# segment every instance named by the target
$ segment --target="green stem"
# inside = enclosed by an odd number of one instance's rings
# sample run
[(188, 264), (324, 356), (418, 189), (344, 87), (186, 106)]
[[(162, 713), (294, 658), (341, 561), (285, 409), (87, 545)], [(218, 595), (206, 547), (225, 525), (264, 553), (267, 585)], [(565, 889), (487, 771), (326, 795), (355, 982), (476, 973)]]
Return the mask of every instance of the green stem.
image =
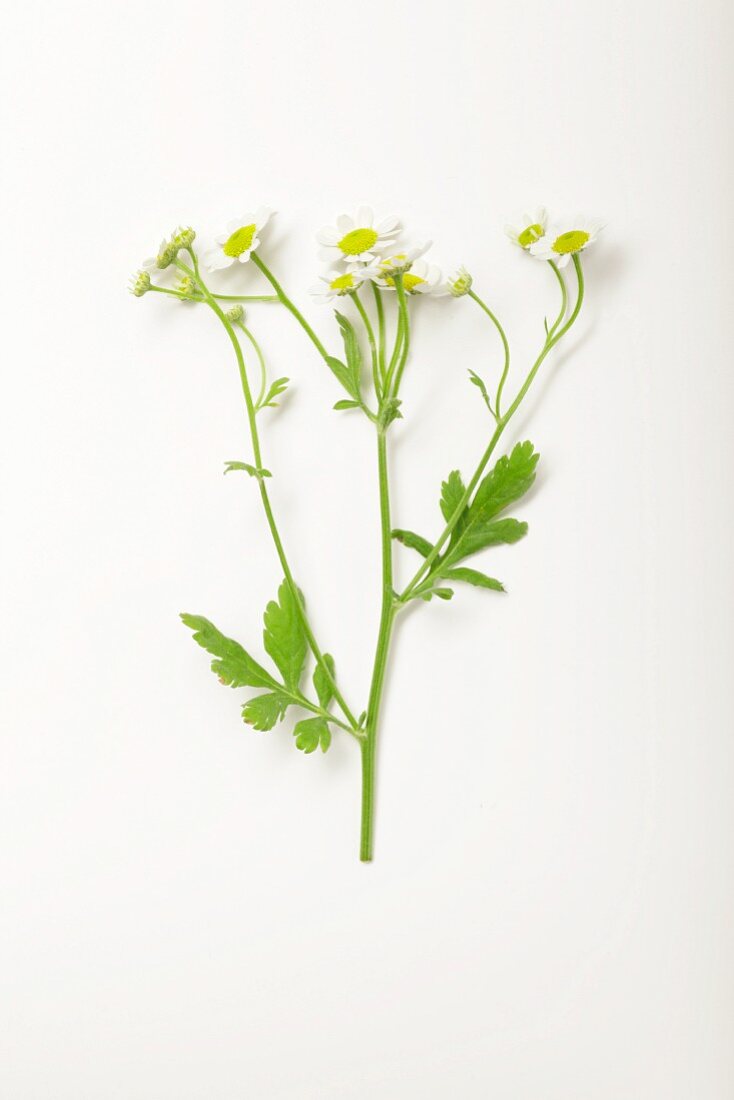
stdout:
[(401, 278), (398, 291), (398, 300), (400, 312), (403, 318), (403, 340), (398, 364), (392, 389), (394, 398), (398, 395), (403, 374), (408, 356), (410, 344), (410, 321), (406, 294)]
[[(318, 645), (305, 613), (299, 592), (288, 563), (272, 509), (266, 485), (263, 478), (258, 478), (258, 485), (267, 521), (275, 547), (284, 575), (293, 595), (295, 604), (309, 645), (333, 692), (334, 698), (352, 727), (352, 732), (357, 730), (358, 724), (340, 691)], [(256, 420), (256, 414), (241, 348), (234, 329), (225, 314), (209, 292), (205, 284), (199, 276), (199, 285), (207, 302), (222, 323), (232, 343), (237, 360), (246, 407), (255, 463), (258, 469), (263, 467), (261, 450)]]
[(375, 302), (378, 320), (379, 360), (379, 365), (381, 381), (384, 389), (384, 383), (386, 370), (385, 355), (386, 335), (384, 306), (382, 298), (382, 294), (375, 282), (372, 282), (372, 286)]
[(285, 292), (273, 274), (257, 253), (252, 253), (251, 258), (253, 262), (270, 283), (275, 291), (278, 299), (297, 320), (321, 355), (327, 363), (329, 356), (325, 347), (305, 318)]
[(392, 383), (395, 371), (402, 352), (404, 338), (407, 321), (407, 312), (402, 274), (397, 272), (393, 277), (398, 301), (398, 321), (395, 341), (389, 365), (386, 373), (384, 390), (385, 394), (389, 396), (392, 390)]
[(578, 256), (574, 254), (572, 258), (576, 272), (578, 283), (578, 295), (574, 308), (567, 322), (558, 330), (548, 334), (544, 347), (533, 365), (517, 395), (505, 414), (499, 419), (494, 433), (462, 497), (439, 538), (412, 579), (397, 599), (400, 603), (404, 603), (412, 597), (424, 576), (429, 573), (467, 505), (506, 426), (522, 402), (547, 355), (573, 325), (580, 311), (584, 296), (584, 280), (581, 265)]
[(379, 372), (377, 347), (373, 328), (370, 319), (364, 306), (359, 296), (359, 292), (357, 289), (351, 296), (363, 322), (367, 335), (370, 347), (372, 367), (373, 381), (378, 401), (382, 399), (382, 386)]
[(239, 326), (251, 344), (254, 349), (259, 362), (261, 379), (260, 390), (254, 405), (256, 413), (259, 409), (265, 395), (267, 380), (266, 366), (263, 354), (259, 344), (256, 340), (254, 336), (244, 323), (240, 321)]
[(381, 614), (367, 711), (366, 736), (361, 745), (362, 757), (362, 792), (360, 846), (360, 859), (364, 862), (371, 861), (373, 849), (375, 767), (376, 748), (379, 716), (386, 666), (397, 607), (393, 587), (392, 560), (392, 546), (386, 436), (385, 430), (378, 430), (378, 469), (380, 504), (382, 569), (382, 595)]
[(503, 369), (496, 393), (494, 414), (497, 420), (501, 418), (500, 407), (502, 392), (509, 372), (510, 362), (510, 350), (508, 341), (503, 328), (497, 317), (481, 298), (471, 289), (468, 292), (469, 296), (474, 300), (491, 320), (500, 336), (503, 345), (504, 355), (504, 362)]

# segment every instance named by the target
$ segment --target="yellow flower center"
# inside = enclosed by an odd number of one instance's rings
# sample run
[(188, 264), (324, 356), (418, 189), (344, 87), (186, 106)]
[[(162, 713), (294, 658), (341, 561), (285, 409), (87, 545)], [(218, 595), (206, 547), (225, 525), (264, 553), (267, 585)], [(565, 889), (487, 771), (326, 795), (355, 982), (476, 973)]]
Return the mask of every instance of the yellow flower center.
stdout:
[(345, 255), (356, 256), (368, 251), (378, 240), (378, 234), (374, 229), (368, 228), (359, 228), (351, 231), (344, 236), (338, 243), (338, 247)]
[(518, 236), (518, 242), (521, 247), (527, 248), (544, 235), (544, 230), (541, 224), (533, 224), (524, 229)]
[(552, 250), (559, 254), (565, 254), (574, 253), (581, 250), (590, 239), (590, 234), (582, 230), (574, 230), (565, 233), (556, 238), (552, 246)]
[[(426, 282), (426, 280), (414, 274), (407, 272), (402, 275), (402, 282), (404, 290), (409, 293), (414, 292), (417, 286)], [(385, 281), (388, 286), (394, 287), (395, 283), (394, 278), (389, 275), (385, 275)]]
[(425, 283), (426, 280), (418, 276), (408, 272), (403, 275), (403, 283), (404, 289), (408, 292), (413, 292), (418, 285)]
[(257, 228), (255, 224), (251, 224), (239, 228), (234, 231), (223, 246), (223, 250), (224, 254), (230, 257), (237, 258), (243, 253), (250, 249)]
[(345, 274), (338, 276), (329, 283), (329, 288), (338, 292), (345, 292), (351, 289), (355, 286), (355, 281), (354, 276), (350, 273), (345, 273)]

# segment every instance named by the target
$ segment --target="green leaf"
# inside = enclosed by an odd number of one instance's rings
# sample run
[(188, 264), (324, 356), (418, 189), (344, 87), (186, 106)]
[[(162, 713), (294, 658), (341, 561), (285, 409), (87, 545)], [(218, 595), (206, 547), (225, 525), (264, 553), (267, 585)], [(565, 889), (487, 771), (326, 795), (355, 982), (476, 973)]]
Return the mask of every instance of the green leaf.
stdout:
[(452, 589), (441, 587), (436, 587), (421, 593), (419, 597), (428, 603), (435, 596), (443, 600), (452, 600), (454, 593)]
[(491, 518), (525, 494), (533, 484), (539, 456), (530, 441), (516, 444), (510, 454), (500, 458), (491, 472), (483, 478), (472, 502), (472, 510), (479, 510), (485, 518)]
[(509, 518), (483, 522), (480, 518), (471, 524), (467, 523), (464, 530), (454, 546), (450, 546), (444, 559), (445, 563), (454, 563), (491, 546), (503, 544), (513, 544), (526, 535), (528, 528), (528, 523)]
[(261, 480), (266, 477), (272, 477), (271, 472), (266, 469), (256, 467), (248, 463), (240, 461), (229, 461), (225, 463), (224, 474), (237, 470), (242, 470), (246, 472), (251, 476)]
[(326, 361), (333, 374), (348, 393), (359, 403), (360, 394), (358, 385), (355, 385), (354, 378), (345, 364), (336, 357), (326, 356)]
[(484, 401), (489, 411), (494, 415), (493, 410), (486, 386), (482, 378), (477, 373), (472, 370), (469, 370), (470, 381), (480, 390)]
[(289, 583), (284, 579), (278, 591), (278, 601), (269, 601), (264, 616), (264, 644), (266, 651), (274, 661), (283, 676), (286, 686), (297, 691), (306, 657), (307, 643), (295, 598)]
[(356, 391), (355, 396), (359, 394), (362, 363), (362, 356), (356, 331), (352, 322), (344, 315), (335, 310), (335, 315), (342, 333), (348, 370), (349, 370)]
[[(323, 667), (319, 664), (314, 671), (313, 678), (313, 682), (321, 708), (327, 708), (333, 697), (333, 689), (332, 684), (326, 674)], [(323, 653), (324, 662), (333, 680), (335, 673), (335, 664), (334, 659), (329, 653)]]
[(504, 520), (497, 524), (492, 523), (495, 517), (511, 503), (523, 496), (533, 484), (539, 455), (535, 452), (531, 442), (516, 444), (510, 455), (500, 458), (491, 472), (483, 478), (463, 520), (462, 530), (451, 540), (445, 561), (456, 562), (487, 546), (503, 542), (515, 542), (527, 532), (527, 525), (516, 520)]
[(320, 746), (323, 752), (327, 751), (331, 742), (331, 735), (326, 721), (319, 717), (315, 717), (299, 721), (294, 728), (295, 741), (297, 748), (306, 753), (312, 753)]
[[(466, 490), (459, 470), (454, 470), (449, 475), (448, 479), (442, 483), (440, 505), (441, 511), (446, 522), (450, 521), (460, 504)], [(452, 534), (456, 535), (461, 526), (467, 508), (465, 508), (456, 525)]]
[(473, 569), (461, 567), (462, 568), (450, 569), (441, 574), (443, 579), (464, 582), (479, 587), (501, 592), (506, 591), (501, 582), (478, 571)]
[(360, 402), (353, 400), (340, 400), (334, 404), (333, 409), (338, 411), (360, 407)]
[(210, 666), (223, 683), (233, 687), (242, 687), (246, 686), (272, 688), (278, 686), (276, 681), (235, 641), (224, 636), (210, 621), (203, 617), (182, 613), (180, 617), (186, 626), (194, 631), (194, 640), (208, 652), (217, 658)]
[(272, 384), (259, 408), (271, 407), (275, 407), (279, 404), (274, 399), (278, 396), (286, 391), (290, 379), (286, 377), (282, 377), (275, 380)]
[(291, 701), (286, 695), (276, 692), (257, 695), (246, 702), (241, 710), (244, 721), (255, 729), (261, 731), (271, 730), (284, 716)]
[(433, 548), (432, 543), (428, 540), (411, 531), (403, 529), (394, 529), (391, 536), (397, 541), (404, 545), (417, 551), (425, 557), (430, 553)]

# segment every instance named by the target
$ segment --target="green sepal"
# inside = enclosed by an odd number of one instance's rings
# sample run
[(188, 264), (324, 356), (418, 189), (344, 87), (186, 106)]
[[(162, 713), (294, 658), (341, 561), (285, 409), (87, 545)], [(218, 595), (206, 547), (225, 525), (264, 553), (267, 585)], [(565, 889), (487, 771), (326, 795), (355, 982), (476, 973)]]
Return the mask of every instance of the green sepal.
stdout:
[(282, 674), (286, 686), (294, 690), (298, 689), (307, 651), (307, 641), (293, 591), (288, 581), (284, 579), (279, 588), (277, 601), (270, 601), (267, 605), (264, 616), (264, 647)]
[(224, 636), (210, 621), (203, 617), (182, 613), (180, 617), (185, 625), (194, 631), (193, 638), (199, 645), (216, 658), (210, 666), (222, 683), (232, 687), (252, 687), (277, 688), (278, 684), (268, 672), (263, 668), (235, 641)]
[(256, 696), (246, 702), (242, 708), (242, 716), (245, 722), (256, 730), (265, 731), (272, 729), (278, 722), (282, 720), (292, 700), (277, 691)]
[(441, 587), (436, 587), (420, 594), (420, 598), (428, 603), (434, 596), (443, 600), (451, 600), (454, 594), (453, 589)]
[(272, 477), (271, 472), (266, 469), (256, 467), (248, 463), (240, 461), (229, 461), (225, 463), (224, 474), (237, 470), (242, 470), (246, 472), (251, 476), (261, 480), (267, 477)]
[(293, 731), (297, 748), (307, 754), (314, 752), (319, 746), (325, 753), (331, 744), (331, 735), (327, 722), (323, 718), (315, 717), (302, 720), (297, 723)]
[(394, 420), (403, 418), (400, 410), (401, 400), (395, 397), (391, 397), (384, 402), (380, 410), (377, 421), (378, 428), (385, 430)]
[(477, 373), (472, 370), (469, 370), (470, 381), (479, 389), (487, 408), (494, 416), (494, 412), (486, 386), (483, 380)]

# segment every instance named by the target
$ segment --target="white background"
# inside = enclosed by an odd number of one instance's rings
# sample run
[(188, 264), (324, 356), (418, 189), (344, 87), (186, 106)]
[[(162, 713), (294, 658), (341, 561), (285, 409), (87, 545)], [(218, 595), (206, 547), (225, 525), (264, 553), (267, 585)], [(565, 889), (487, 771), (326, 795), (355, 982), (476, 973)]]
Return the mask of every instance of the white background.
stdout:
[[(509, 2), (184, 3), (24, 3), (7, 14), (3, 33), (2, 774), (0, 1094), (8, 1100), (630, 1100), (729, 1100), (734, 1095), (732, 633), (731, 149), (728, 111), (732, 19), (727, 3)], [(359, 753), (339, 738), (327, 756), (296, 753), (287, 727), (259, 735), (241, 725), (238, 694), (220, 688), (177, 612), (204, 613), (260, 654), (261, 610), (280, 580), (253, 482), (221, 473), (224, 460), (249, 457), (236, 369), (224, 334), (207, 310), (125, 293), (127, 277), (177, 223), (194, 224), (203, 241), (242, 211), (264, 202), (279, 209), (263, 251), (334, 351), (338, 345), (330, 310), (307, 299), (317, 268), (314, 232), (362, 201), (400, 215), (449, 270), (464, 262), (511, 333), (517, 386), (557, 302), (549, 271), (511, 248), (501, 231), (508, 214), (543, 201), (560, 216), (582, 210), (607, 220), (604, 238), (587, 257), (588, 303), (573, 337), (548, 365), (507, 439), (531, 438), (543, 454), (538, 486), (516, 512), (531, 523), (528, 539), (478, 562), (507, 583), (507, 597), (462, 589), (451, 604), (420, 605), (400, 622), (387, 691), (380, 754), (375, 864), (357, 863)], [(380, 599), (374, 443), (366, 421), (330, 410), (338, 389), (292, 320), (274, 305), (249, 311), (276, 373), (294, 380), (282, 409), (262, 419), (274, 504), (320, 640), (336, 654), (340, 681), (356, 709), (365, 704)], [(500, 350), (485, 317), (466, 299), (417, 304), (415, 344), (392, 450), (396, 523), (437, 534), (439, 482), (453, 466), (471, 473), (489, 428), (467, 368), (496, 377)], [(257, 272), (246, 268), (219, 277), (219, 287), (255, 288)], [(399, 577), (416, 564), (401, 550)]]

